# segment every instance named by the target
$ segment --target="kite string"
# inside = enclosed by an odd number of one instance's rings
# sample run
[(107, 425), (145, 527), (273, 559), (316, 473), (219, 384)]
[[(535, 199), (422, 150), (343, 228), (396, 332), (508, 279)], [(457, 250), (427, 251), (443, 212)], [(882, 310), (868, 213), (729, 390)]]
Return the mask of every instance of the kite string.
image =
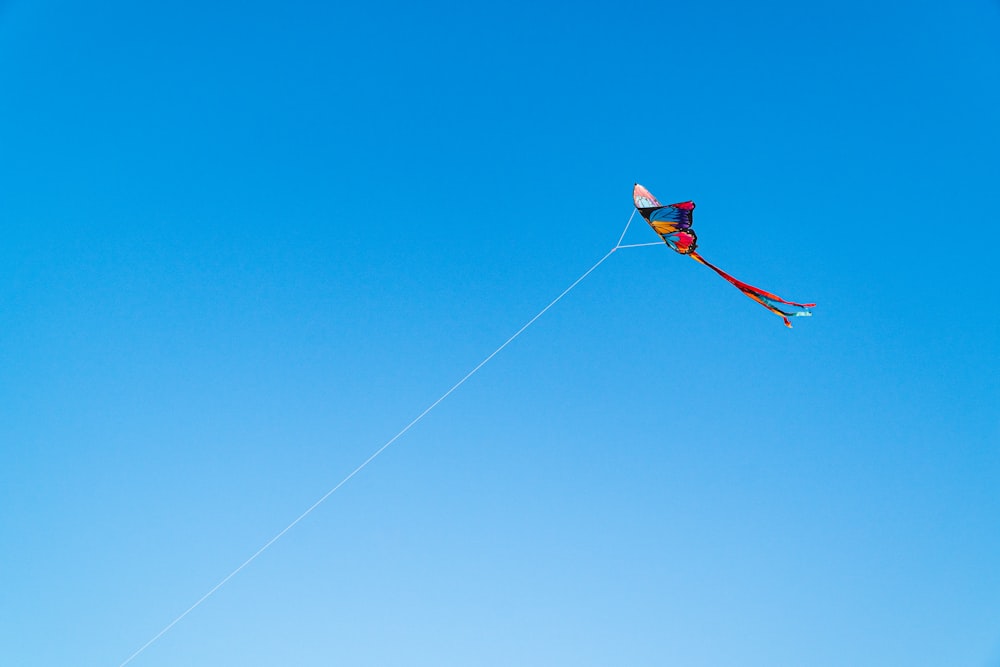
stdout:
[[(626, 224), (624, 229), (615, 246), (615, 250), (623, 247), (621, 244), (629, 228), (631, 222), (636, 212), (636, 209), (633, 209), (631, 214)], [(629, 246), (624, 246), (625, 247)]]
[(236, 568), (222, 579), (200, 598), (127, 658), (118, 667), (124, 667), (143, 652), (210, 597), (231, 579), (255, 560), (265, 551), (317, 508), (328, 498), (362, 470), (468, 380), (493, 358), (517, 338), (536, 321), (564, 297), (622, 246), (620, 244), (635, 213), (634, 209), (617, 244), (554, 299), (511, 336), (429, 406), (340, 481)]
[(617, 249), (636, 248), (640, 247), (661, 246), (665, 244), (661, 241), (656, 242), (642, 243), (634, 244), (619, 245), (615, 248)]

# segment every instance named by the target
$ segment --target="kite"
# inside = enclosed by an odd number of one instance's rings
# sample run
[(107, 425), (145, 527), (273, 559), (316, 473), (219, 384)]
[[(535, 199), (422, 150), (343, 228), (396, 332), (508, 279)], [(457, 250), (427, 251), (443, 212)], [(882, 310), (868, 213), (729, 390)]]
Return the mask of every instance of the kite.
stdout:
[(643, 185), (635, 184), (633, 193), (634, 205), (645, 220), (669, 247), (680, 254), (689, 256), (696, 261), (710, 268), (746, 295), (773, 313), (781, 317), (787, 327), (791, 328), (789, 317), (811, 316), (810, 308), (815, 307), (813, 303), (804, 304), (787, 301), (775, 295), (740, 281), (707, 261), (696, 252), (697, 236), (692, 227), (695, 204), (692, 200), (663, 206)]
[[(118, 667), (125, 667), (157, 641), (310, 514), (418, 423), (524, 332), (618, 250), (622, 248), (649, 245), (660, 245), (656, 242), (647, 244), (620, 245), (635, 214), (633, 210), (616, 245), (513, 334), (375, 451), (262, 546), (122, 662)], [(692, 214), (695, 204), (689, 201), (663, 206), (641, 185), (636, 184), (634, 190), (635, 206), (644, 218), (668, 246), (680, 254), (687, 255), (712, 269), (748, 296), (782, 318), (787, 326), (791, 326), (788, 317), (810, 315), (809, 308), (815, 305), (793, 303), (735, 279), (702, 258), (695, 252), (697, 237), (692, 227)]]

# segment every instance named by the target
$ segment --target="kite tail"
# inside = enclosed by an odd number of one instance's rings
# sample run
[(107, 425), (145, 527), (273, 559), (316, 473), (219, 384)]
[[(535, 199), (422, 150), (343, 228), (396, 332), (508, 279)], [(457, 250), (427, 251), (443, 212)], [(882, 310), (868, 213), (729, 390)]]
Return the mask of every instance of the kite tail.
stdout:
[(792, 328), (788, 317), (811, 316), (810, 308), (814, 307), (815, 303), (798, 303), (787, 301), (775, 295), (743, 282), (726, 273), (703, 258), (697, 252), (693, 251), (688, 254), (698, 262), (710, 268), (741, 291), (747, 296), (760, 304), (773, 313), (781, 317), (787, 327)]

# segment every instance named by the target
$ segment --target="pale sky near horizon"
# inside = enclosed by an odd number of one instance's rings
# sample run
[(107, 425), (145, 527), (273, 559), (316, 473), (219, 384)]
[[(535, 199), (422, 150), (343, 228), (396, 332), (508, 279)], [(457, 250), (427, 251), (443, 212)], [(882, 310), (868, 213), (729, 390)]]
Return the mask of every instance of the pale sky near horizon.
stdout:
[[(705, 268), (660, 246), (620, 250), (355, 478), (129, 664), (135, 667), (190, 665), (552, 666), (1000, 665), (1000, 319), (995, 276), (1000, 142), (1000, 6), (995, 2), (678, 2), (314, 3), (10, 0), (0, 7), (0, 664), (116, 667), (387, 441), (606, 253), (630, 217), (632, 182), (644, 183), (661, 201), (695, 200), (700, 252), (734, 276), (793, 300), (819, 304), (791, 330)], [(625, 242), (656, 240), (637, 219)]]

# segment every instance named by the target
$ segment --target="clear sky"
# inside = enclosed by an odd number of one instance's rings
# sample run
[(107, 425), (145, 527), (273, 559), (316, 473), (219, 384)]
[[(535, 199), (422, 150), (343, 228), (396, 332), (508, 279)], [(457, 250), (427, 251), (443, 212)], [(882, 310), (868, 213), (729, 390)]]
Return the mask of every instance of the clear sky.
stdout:
[[(139, 667), (190, 665), (551, 666), (1000, 665), (1000, 319), (996, 280), (1000, 173), (1000, 4), (992, 1), (682, 2), (252, 2), (6, 0), (0, 17), (0, 665), (117, 666), (455, 383), (613, 246), (629, 215), (634, 180), (665, 201), (695, 200), (701, 252), (733, 275), (795, 301), (817, 301), (815, 316), (790, 329), (705, 268), (660, 246), (619, 251), (364, 471), (130, 664)], [(625, 241), (656, 240), (641, 222)]]

